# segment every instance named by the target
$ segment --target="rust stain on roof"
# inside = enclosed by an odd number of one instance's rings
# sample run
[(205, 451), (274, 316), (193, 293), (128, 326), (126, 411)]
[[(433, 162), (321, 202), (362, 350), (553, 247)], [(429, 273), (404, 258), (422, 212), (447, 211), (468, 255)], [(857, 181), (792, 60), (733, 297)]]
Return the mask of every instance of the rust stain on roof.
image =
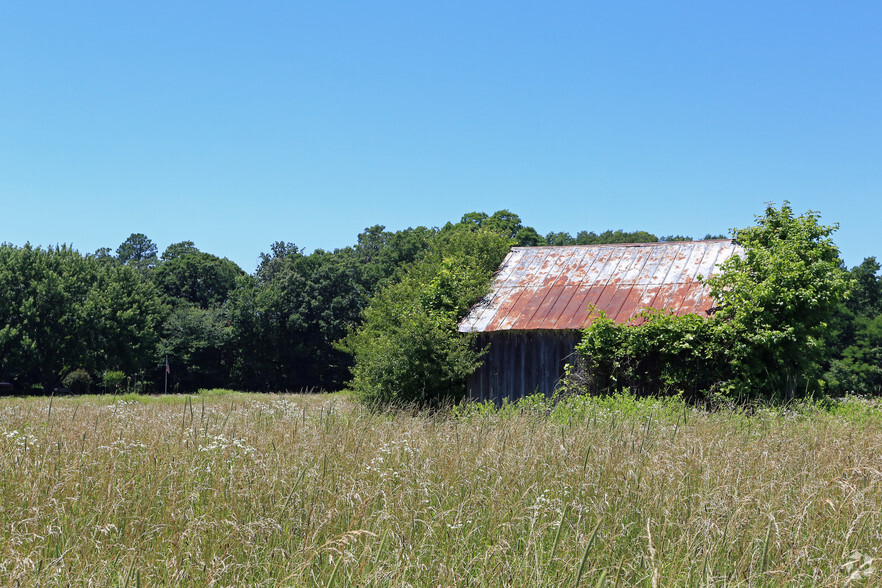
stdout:
[(490, 294), (474, 306), (458, 325), (461, 332), (485, 332), (507, 330), (576, 329), (586, 328), (594, 320), (589, 308), (601, 310), (618, 323), (628, 323), (645, 308), (668, 309), (679, 315), (690, 313), (704, 315), (715, 304), (697, 276), (709, 277), (727, 259), (741, 252), (741, 248), (730, 240), (706, 240), (708, 241), (571, 246), (517, 247), (512, 249), (496, 273)]

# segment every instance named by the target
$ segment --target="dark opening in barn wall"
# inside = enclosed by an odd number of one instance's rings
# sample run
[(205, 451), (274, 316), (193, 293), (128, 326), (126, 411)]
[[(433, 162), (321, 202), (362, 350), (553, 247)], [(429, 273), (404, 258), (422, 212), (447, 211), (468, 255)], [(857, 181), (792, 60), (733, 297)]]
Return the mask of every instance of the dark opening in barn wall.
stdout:
[(570, 362), (576, 344), (580, 338), (580, 332), (573, 330), (535, 330), (531, 331), (503, 331), (482, 333), (477, 336), (477, 344), (482, 347), (490, 345), (483, 364), (470, 378), (467, 385), (469, 397), (474, 400), (491, 401), (500, 405), (504, 399), (515, 400), (537, 393), (551, 396), (564, 372), (565, 365)]

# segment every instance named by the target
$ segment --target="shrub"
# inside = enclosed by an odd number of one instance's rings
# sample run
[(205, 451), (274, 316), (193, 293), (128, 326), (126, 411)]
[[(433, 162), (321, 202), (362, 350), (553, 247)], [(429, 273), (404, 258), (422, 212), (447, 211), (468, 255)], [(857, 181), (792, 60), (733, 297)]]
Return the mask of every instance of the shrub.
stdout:
[(66, 375), (62, 381), (63, 387), (69, 388), (74, 394), (88, 394), (92, 380), (92, 379), (88, 372), (83, 369), (75, 369)]
[(403, 403), (425, 405), (460, 398), (464, 394), (466, 378), (479, 366), (482, 352), (473, 347), (473, 336), (457, 332), (457, 322), (467, 311), (470, 305), (487, 292), (492, 274), (508, 250), (507, 238), (489, 229), (443, 232), (433, 238), (429, 249), (422, 258), (407, 268), (400, 282), (387, 286), (373, 298), (365, 312), (363, 324), (344, 340), (342, 347), (356, 358), (351, 386), (361, 400), (370, 403)]
[(726, 390), (732, 377), (726, 358), (725, 339), (718, 323), (695, 315), (677, 316), (665, 311), (647, 310), (640, 315), (646, 321), (639, 325), (623, 326), (617, 324), (602, 313), (584, 333), (582, 340), (576, 347), (587, 378), (583, 378), (583, 384), (591, 394), (629, 391), (638, 395), (661, 394), (680, 394), (691, 401), (706, 398), (710, 393)]
[(124, 372), (116, 370), (117, 371), (108, 371), (103, 374), (103, 386), (113, 392), (117, 391), (117, 387), (123, 382), (124, 382), (126, 377)]

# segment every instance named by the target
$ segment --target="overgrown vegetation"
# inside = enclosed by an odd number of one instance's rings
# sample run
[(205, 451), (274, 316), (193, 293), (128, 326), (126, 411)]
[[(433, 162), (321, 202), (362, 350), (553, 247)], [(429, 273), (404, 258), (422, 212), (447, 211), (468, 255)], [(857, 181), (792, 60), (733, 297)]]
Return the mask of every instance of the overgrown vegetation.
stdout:
[(492, 274), (509, 250), (509, 239), (493, 229), (456, 230), (447, 228), (431, 239), (426, 253), (407, 269), (400, 281), (384, 288), (371, 301), (365, 312), (363, 324), (346, 339), (345, 347), (355, 358), (352, 386), (360, 399), (370, 404), (409, 403), (424, 405), (459, 399), (465, 393), (465, 380), (479, 365), (482, 350), (475, 349), (472, 337), (457, 332), (457, 323), (466, 313), (470, 305), (487, 293)]
[(694, 400), (718, 395), (727, 398), (791, 398), (799, 391), (813, 395), (823, 391), (822, 374), (824, 364), (836, 351), (824, 343), (830, 325), (852, 282), (841, 266), (837, 248), (830, 237), (836, 227), (820, 225), (817, 212), (796, 216), (787, 202), (779, 208), (769, 205), (755, 226), (733, 231), (735, 240), (744, 247), (745, 255), (730, 258), (717, 274), (706, 279), (712, 297), (720, 303), (711, 317), (676, 316), (660, 311), (644, 312), (635, 324), (617, 325), (602, 315), (585, 332), (582, 342), (577, 347), (588, 373), (588, 390), (594, 392), (629, 389), (647, 394), (683, 393)]
[(197, 396), (0, 399), (0, 585), (27, 585), (500, 586), (867, 586), (880, 584), (882, 478), (878, 466), (882, 413), (878, 401), (852, 399), (756, 408), (751, 416), (737, 410), (704, 412), (678, 398), (642, 399), (629, 395), (572, 398), (554, 405), (538, 397), (499, 409), (474, 403), (428, 414), (407, 412), (372, 412), (337, 395), (246, 395), (216, 391)]

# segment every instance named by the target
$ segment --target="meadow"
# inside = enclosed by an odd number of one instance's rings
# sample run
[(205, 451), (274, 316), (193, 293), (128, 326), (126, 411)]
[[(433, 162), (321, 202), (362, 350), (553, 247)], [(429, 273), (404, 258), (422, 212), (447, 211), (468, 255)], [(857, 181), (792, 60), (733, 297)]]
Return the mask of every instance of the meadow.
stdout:
[(457, 405), (428, 414), (411, 410), (370, 411), (343, 395), (259, 395), (214, 391), (192, 396), (144, 397), (0, 398), (0, 585), (233, 586), (860, 586), (878, 585), (882, 576), (882, 403), (863, 399), (741, 410), (704, 411), (673, 400), (571, 398), (554, 406), (534, 398), (515, 406)]

